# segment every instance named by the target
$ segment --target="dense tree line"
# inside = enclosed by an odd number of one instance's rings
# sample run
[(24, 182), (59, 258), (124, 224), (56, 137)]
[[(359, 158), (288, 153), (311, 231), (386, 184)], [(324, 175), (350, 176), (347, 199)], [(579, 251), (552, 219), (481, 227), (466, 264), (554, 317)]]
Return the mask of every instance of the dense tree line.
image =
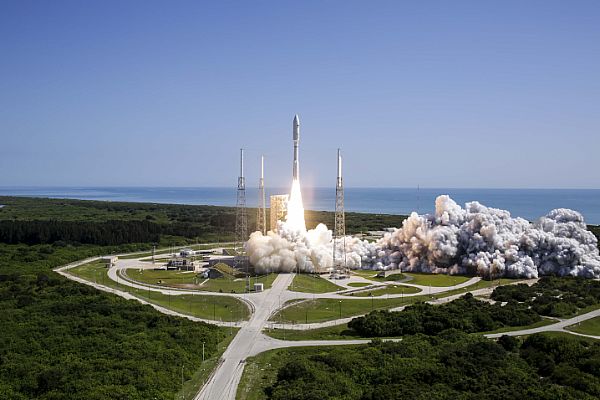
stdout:
[(217, 352), (217, 345), (228, 332), (218, 327), (161, 314), (148, 306), (100, 292), (90, 287), (71, 282), (55, 274), (38, 273), (34, 275), (13, 273), (0, 275), (0, 308), (0, 399), (171, 399), (181, 386), (181, 366), (186, 380), (200, 367), (202, 360), (200, 343), (205, 342), (207, 356)]
[(597, 399), (600, 395), (600, 345), (572, 337), (556, 337), (540, 334), (531, 336), (522, 343), (517, 339), (505, 337), (496, 342), (481, 337), (450, 330), (438, 336), (414, 335), (396, 343), (374, 341), (370, 345), (351, 348), (288, 350), (278, 371), (276, 382), (265, 390), (267, 398), (274, 400), (310, 400), (333, 399), (357, 400), (434, 399), (495, 400), (525, 398), (536, 399)]
[(592, 280), (579, 277), (556, 277), (548, 276), (542, 278), (535, 284), (531, 286), (524, 284), (500, 286), (495, 289), (491, 296), (492, 299), (504, 302), (520, 302), (530, 307), (538, 313), (544, 315), (558, 317), (564, 317), (573, 315), (578, 310), (596, 304), (600, 303), (600, 281)]
[(37, 245), (38, 244), (51, 244), (59, 241), (70, 243), (91, 244), (105, 246), (110, 246), (128, 243), (156, 243), (160, 241), (161, 236), (178, 236), (186, 238), (205, 238), (207, 232), (205, 228), (197, 226), (192, 226), (184, 223), (160, 224), (148, 221), (130, 221), (114, 220), (102, 222), (70, 221), (20, 221), (0, 220), (0, 243)]
[(504, 306), (499, 303), (492, 304), (478, 300), (468, 293), (461, 298), (445, 304), (436, 306), (425, 303), (418, 303), (399, 312), (392, 312), (385, 310), (373, 311), (365, 316), (356, 318), (348, 323), (348, 327), (365, 337), (378, 337), (410, 335), (420, 333), (428, 335), (436, 335), (448, 329), (457, 329), (466, 333), (489, 331), (508, 326), (519, 326), (528, 325), (538, 321), (542, 318), (535, 312), (524, 305), (512, 302)]

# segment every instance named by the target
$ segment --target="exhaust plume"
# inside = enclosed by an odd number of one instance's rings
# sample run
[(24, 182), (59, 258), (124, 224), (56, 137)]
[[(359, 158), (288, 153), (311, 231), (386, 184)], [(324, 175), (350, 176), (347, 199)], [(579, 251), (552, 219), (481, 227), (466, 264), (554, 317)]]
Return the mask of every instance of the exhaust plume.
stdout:
[[(591, 278), (600, 278), (600, 257), (595, 236), (587, 230), (583, 217), (580, 213), (567, 209), (555, 209), (534, 223), (529, 223), (526, 219), (511, 217), (509, 211), (487, 207), (475, 201), (466, 203), (464, 210), (446, 194), (436, 198), (434, 215), (419, 215), (414, 212), (403, 222), (402, 227), (386, 234), (380, 241), (372, 243), (352, 237), (346, 237), (346, 258), (348, 268), (376, 269), (380, 270), (400, 268), (404, 271), (455, 274), (469, 274), (487, 277), (522, 277), (531, 278), (550, 274), (580, 276)], [(324, 272), (332, 268), (332, 233), (321, 223), (313, 230), (301, 231), (285, 222), (280, 222), (278, 235), (270, 231), (265, 237), (259, 231), (252, 234), (247, 244), (250, 261), (260, 273), (269, 272), (287, 272), (297, 269), (302, 272)]]

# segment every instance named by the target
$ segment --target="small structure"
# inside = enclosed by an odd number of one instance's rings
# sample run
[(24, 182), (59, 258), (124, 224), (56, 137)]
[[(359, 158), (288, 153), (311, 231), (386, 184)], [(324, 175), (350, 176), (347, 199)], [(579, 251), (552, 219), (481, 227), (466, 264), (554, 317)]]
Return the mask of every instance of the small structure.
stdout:
[(181, 258), (182, 257), (189, 257), (195, 255), (195, 254), (194, 250), (190, 249), (182, 249), (179, 254)]
[(377, 273), (377, 277), (387, 278), (388, 276), (397, 274), (401, 274), (402, 270), (397, 268), (395, 269), (390, 269), (381, 271)]
[(254, 292), (263, 292), (264, 288), (264, 287), (263, 283), (257, 283), (259, 282), (255, 283), (254, 284)]
[(115, 265), (118, 260), (118, 257), (116, 256), (108, 256), (101, 258), (101, 262), (105, 263), (107, 268), (110, 268)]
[(184, 258), (182, 259), (173, 259), (169, 261), (168, 262), (166, 266), (168, 271), (169, 270), (178, 270), (193, 271), (195, 270), (195, 266), (194, 262)]

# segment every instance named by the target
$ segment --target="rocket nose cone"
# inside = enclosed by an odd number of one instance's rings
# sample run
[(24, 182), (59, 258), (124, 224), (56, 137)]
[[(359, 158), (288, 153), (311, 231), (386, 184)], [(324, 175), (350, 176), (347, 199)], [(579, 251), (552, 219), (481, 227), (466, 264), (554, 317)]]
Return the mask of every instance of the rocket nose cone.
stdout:
[(294, 141), (298, 141), (299, 139), (299, 120), (298, 115), (295, 115), (293, 122), (293, 139)]

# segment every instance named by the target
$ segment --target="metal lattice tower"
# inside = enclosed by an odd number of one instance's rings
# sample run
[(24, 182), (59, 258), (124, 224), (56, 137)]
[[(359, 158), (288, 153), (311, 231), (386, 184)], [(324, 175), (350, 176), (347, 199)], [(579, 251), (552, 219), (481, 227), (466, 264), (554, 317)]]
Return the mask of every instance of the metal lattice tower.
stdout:
[[(336, 192), (335, 215), (335, 220), (333, 238), (333, 267), (338, 272), (341, 270), (346, 270), (346, 262), (345, 223), (344, 200), (344, 192), (342, 174), (342, 161), (340, 149), (338, 149), (337, 158), (337, 169)], [(341, 249), (341, 257), (337, 257), (337, 250)]]
[(235, 249), (237, 253), (234, 260), (235, 262), (235, 267), (246, 272), (246, 290), (249, 290), (250, 283), (249, 281), (248, 264), (246, 256), (244, 244), (248, 237), (247, 230), (247, 218), (246, 201), (245, 182), (243, 166), (243, 149), (240, 149), (240, 174), (238, 178), (236, 213), (235, 242)]
[(267, 231), (266, 218), (266, 203), (264, 185), (264, 156), (261, 156), (261, 173), (259, 181), (259, 201), (257, 213), (257, 230), (261, 232), (265, 236)]

